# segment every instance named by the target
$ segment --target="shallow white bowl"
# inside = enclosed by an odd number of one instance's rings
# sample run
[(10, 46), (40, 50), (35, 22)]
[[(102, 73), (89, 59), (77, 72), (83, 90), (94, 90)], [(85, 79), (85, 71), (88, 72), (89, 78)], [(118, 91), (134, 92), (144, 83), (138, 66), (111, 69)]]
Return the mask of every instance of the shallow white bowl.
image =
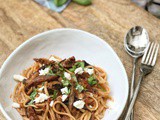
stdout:
[(58, 56), (62, 58), (67, 58), (74, 55), (77, 59), (83, 59), (91, 64), (102, 67), (106, 71), (108, 75), (108, 79), (109, 85), (111, 89), (111, 95), (114, 99), (114, 103), (111, 109), (107, 110), (104, 117), (104, 120), (114, 120), (118, 119), (122, 112), (125, 106), (127, 100), (128, 94), (128, 81), (126, 73), (124, 68), (120, 60), (117, 55), (111, 47), (104, 41), (98, 37), (89, 33), (80, 30), (72, 29), (56, 29), (39, 34), (31, 38), (18, 47), (8, 58), (4, 63), (1, 69), (0, 74), (0, 108), (7, 120), (20, 120), (22, 119), (18, 112), (13, 108), (11, 107), (12, 103), (10, 96), (16, 84), (16, 83), (13, 79), (13, 75), (21, 73), (23, 70), (33, 64), (33, 58), (40, 57), (48, 57), (53, 54)]

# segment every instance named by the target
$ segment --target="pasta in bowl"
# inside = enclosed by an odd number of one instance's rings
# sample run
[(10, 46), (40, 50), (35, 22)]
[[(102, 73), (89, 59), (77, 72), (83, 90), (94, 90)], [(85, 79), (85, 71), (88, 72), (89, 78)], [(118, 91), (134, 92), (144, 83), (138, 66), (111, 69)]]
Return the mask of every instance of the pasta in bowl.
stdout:
[(106, 104), (107, 100), (111, 100), (110, 94), (110, 90), (107, 81), (107, 75), (105, 71), (99, 67), (91, 65), (84, 60), (76, 60), (74, 56), (66, 59), (62, 59), (56, 56), (52, 55), (49, 59), (43, 58), (34, 58), (35, 64), (23, 71), (21, 75), (14, 75), (14, 80), (18, 81), (17, 85), (15, 86), (14, 91), (11, 96), (13, 100), (12, 106), (17, 109), (21, 116), (26, 120), (99, 120), (103, 118), (105, 112), (108, 107)]

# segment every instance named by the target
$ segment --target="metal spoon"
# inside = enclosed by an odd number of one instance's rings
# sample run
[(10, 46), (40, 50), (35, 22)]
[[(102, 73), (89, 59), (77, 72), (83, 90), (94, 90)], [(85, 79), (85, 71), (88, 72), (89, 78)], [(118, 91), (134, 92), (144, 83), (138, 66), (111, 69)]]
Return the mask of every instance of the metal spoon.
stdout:
[[(137, 62), (138, 58), (142, 56), (143, 55), (148, 43), (149, 43), (149, 39), (147, 31), (143, 28), (139, 26), (134, 26), (136, 27), (131, 28), (126, 35), (124, 41), (124, 45), (125, 49), (129, 55), (133, 57), (134, 58), (133, 65), (132, 77), (131, 81), (130, 90), (130, 98), (129, 98), (131, 101), (134, 91), (134, 87), (135, 75)], [(130, 116), (130, 120), (134, 120), (133, 117), (133, 110)]]

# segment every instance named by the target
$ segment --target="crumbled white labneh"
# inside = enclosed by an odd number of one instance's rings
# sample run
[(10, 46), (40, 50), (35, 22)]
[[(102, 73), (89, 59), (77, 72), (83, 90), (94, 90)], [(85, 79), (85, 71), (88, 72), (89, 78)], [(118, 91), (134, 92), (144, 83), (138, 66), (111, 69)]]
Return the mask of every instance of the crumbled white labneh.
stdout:
[(78, 67), (80, 68), (75, 69), (74, 73), (77, 74), (82, 74), (84, 72), (82, 68), (83, 67)]
[(71, 80), (71, 75), (69, 73), (65, 72), (64, 73), (65, 78), (68, 78), (66, 79)]
[(89, 105), (90, 108), (93, 108), (93, 106)]
[(53, 99), (50, 103), (50, 107), (52, 107), (54, 102)]
[(85, 103), (83, 100), (79, 100), (75, 102), (74, 101), (73, 106), (76, 107), (78, 109), (82, 109), (84, 107)]
[(94, 71), (92, 68), (85, 68), (84, 71), (91, 75), (95, 72)]
[(69, 90), (67, 89), (69, 88), (65, 87), (61, 89), (61, 93), (63, 94), (67, 94)]
[(58, 62), (60, 61), (53, 56), (52, 55), (49, 59), (49, 61), (53, 61)]
[(43, 102), (49, 98), (50, 97), (43, 93), (37, 93), (39, 94), (39, 98), (38, 96), (35, 100), (34, 99), (35, 103), (39, 103)]
[(42, 87), (37, 90), (41, 92), (42, 92), (42, 91), (44, 88), (44, 86), (42, 86)]
[(20, 108), (20, 104), (19, 104), (15, 102), (13, 102), (12, 107), (16, 108)]
[(63, 102), (67, 99), (68, 95), (62, 95), (62, 102)]
[(16, 74), (13, 76), (14, 80), (22, 82), (23, 80), (27, 79), (27, 78), (21, 75), (16, 75)]
[(50, 68), (49, 67), (45, 68), (43, 71), (43, 69), (39, 70), (39, 75), (45, 75), (49, 73)]

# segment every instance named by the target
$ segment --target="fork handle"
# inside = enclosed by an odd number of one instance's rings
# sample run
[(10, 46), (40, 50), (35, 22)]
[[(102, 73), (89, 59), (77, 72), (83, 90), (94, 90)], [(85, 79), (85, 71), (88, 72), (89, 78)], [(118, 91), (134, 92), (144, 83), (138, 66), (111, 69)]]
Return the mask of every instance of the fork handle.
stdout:
[(137, 87), (136, 85), (135, 91), (129, 105), (126, 116), (125, 115), (125, 120), (128, 120), (130, 117), (131, 112), (132, 114), (132, 110), (136, 100), (137, 96), (138, 95), (141, 83), (142, 79), (143, 81), (143, 76), (144, 76), (143, 72), (141, 72), (138, 82)]

